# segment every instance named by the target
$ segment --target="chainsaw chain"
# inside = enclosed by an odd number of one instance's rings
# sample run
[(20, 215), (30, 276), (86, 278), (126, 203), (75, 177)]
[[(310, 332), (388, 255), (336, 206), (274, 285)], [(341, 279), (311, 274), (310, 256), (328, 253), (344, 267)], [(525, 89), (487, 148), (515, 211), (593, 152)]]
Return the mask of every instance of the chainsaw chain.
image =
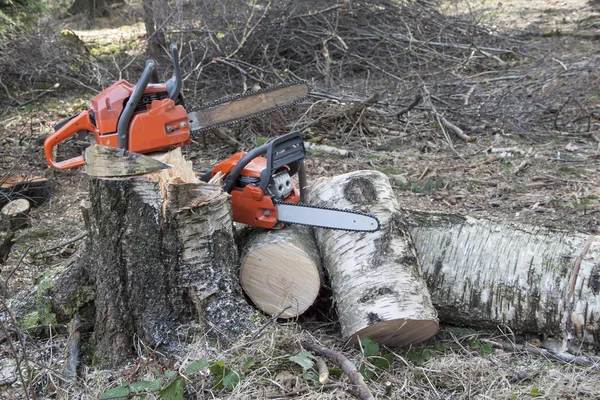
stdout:
[[(237, 94), (223, 98), (198, 106), (194, 106), (189, 112), (201, 111), (207, 109), (215, 107), (222, 104), (252, 96), (262, 93), (265, 93), (283, 88), (302, 84), (306, 85), (305, 81), (295, 80), (294, 81), (286, 82), (276, 85), (269, 86), (265, 88), (253, 91), (249, 91), (242, 94)], [(309, 95), (281, 106), (249, 115), (242, 118), (211, 126), (204, 127), (191, 131), (191, 134), (199, 133), (211, 130), (216, 128), (220, 128), (245, 122), (249, 120), (254, 119), (291, 106), (305, 100)]]
[(281, 205), (294, 206), (306, 208), (312, 208), (329, 210), (366, 216), (373, 218), (377, 221), (377, 228), (369, 231), (365, 230), (348, 229), (338, 228), (333, 228), (325, 226), (298, 223), (294, 222), (278, 221), (288, 225), (295, 225), (311, 227), (329, 229), (352, 232), (374, 232), (380, 229), (380, 221), (376, 216), (372, 214), (359, 211), (345, 209), (341, 209), (332, 207), (315, 205), (303, 203), (292, 203), (273, 200), (274, 205)]

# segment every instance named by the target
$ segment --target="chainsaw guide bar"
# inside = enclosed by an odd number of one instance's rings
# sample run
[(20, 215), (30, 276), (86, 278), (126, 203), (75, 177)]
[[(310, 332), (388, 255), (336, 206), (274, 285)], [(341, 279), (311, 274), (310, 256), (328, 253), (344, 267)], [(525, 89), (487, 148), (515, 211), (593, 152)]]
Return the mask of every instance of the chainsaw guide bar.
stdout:
[(303, 203), (291, 203), (276, 201), (272, 201), (278, 211), (278, 221), (287, 224), (299, 225), (317, 228), (332, 229), (353, 232), (374, 232), (380, 229), (380, 225), (378, 218), (371, 214), (353, 210), (332, 208), (331, 207), (307, 204)]
[(292, 81), (258, 90), (223, 98), (197, 107), (187, 114), (192, 135), (213, 129), (233, 125), (271, 113), (291, 106), (308, 98), (308, 86), (303, 81)]

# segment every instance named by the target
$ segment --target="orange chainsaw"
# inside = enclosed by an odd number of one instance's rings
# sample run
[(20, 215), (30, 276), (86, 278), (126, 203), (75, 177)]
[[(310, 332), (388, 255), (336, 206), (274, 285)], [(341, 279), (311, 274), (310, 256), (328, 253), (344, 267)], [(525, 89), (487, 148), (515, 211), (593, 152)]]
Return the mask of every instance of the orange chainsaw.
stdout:
[[(269, 229), (281, 229), (286, 224), (296, 224), (324, 228), (352, 231), (362, 231), (371, 232), (379, 229), (379, 222), (375, 216), (358, 211), (333, 209), (304, 203), (304, 189), (306, 185), (306, 175), (303, 162), (305, 155), (304, 142), (298, 132), (290, 132), (246, 153), (242, 152), (235, 154), (209, 171), (205, 172), (201, 179), (207, 182), (219, 172), (223, 175), (224, 190), (231, 194), (233, 219), (237, 222)], [(291, 179), (297, 172), (300, 190), (296, 190)]]
[(148, 60), (140, 79), (135, 86), (124, 80), (117, 81), (92, 99), (90, 109), (68, 118), (54, 126), (55, 132), (46, 139), (44, 145), (45, 156), (49, 165), (57, 169), (66, 169), (85, 165), (82, 156), (76, 157), (59, 162), (54, 159), (54, 148), (60, 143), (77, 134), (90, 132), (94, 134), (96, 143), (137, 153), (146, 153), (169, 150), (173, 148), (184, 146), (190, 143), (190, 135), (241, 122), (287, 107), (305, 99), (308, 95), (308, 88), (306, 84), (298, 81), (286, 83), (204, 104), (188, 112), (181, 95), (182, 79), (176, 46), (172, 44), (171, 49), (175, 75), (165, 83), (159, 83), (155, 60)]

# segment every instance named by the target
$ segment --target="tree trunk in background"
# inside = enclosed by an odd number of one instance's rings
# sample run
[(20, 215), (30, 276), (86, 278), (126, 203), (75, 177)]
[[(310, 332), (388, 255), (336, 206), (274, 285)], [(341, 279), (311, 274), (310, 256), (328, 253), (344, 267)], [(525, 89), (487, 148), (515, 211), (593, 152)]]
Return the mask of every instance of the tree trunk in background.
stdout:
[(317, 241), (320, 246), (323, 258), (323, 264), (329, 276), (334, 295), (343, 337), (353, 344), (360, 338), (368, 337), (381, 344), (399, 346), (421, 342), (433, 336), (438, 330), (437, 316), (424, 281), (408, 235), (402, 229), (404, 225), (395, 196), (388, 179), (384, 174), (374, 171), (358, 171), (351, 173), (317, 181), (310, 190), (310, 204), (371, 212), (379, 218), (381, 228), (378, 232), (365, 233), (315, 229)]
[(143, 2), (144, 21), (149, 50), (151, 54), (157, 54), (162, 48), (166, 48), (166, 40), (164, 30), (164, 23), (166, 22), (163, 14), (167, 9), (167, 3), (163, 0), (148, 0)]
[(124, 3), (124, 0), (75, 0), (71, 5), (67, 12), (72, 15), (84, 15), (91, 24), (93, 24), (93, 22), (96, 17), (100, 17), (107, 16), (109, 12), (108, 6), (115, 4), (120, 4)]
[(234, 341), (250, 327), (250, 318), (255, 313), (241, 294), (235, 275), (236, 251), (233, 235), (229, 196), (222, 191), (221, 187), (202, 183), (175, 184), (151, 182), (146, 175), (138, 178), (90, 178), (89, 241), (88, 251), (90, 255), (89, 274), (95, 290), (95, 303), (96, 311), (94, 333), (97, 358), (102, 366), (115, 366), (133, 356), (134, 338), (151, 347), (177, 340), (175, 330), (179, 324), (200, 320), (203, 324), (207, 334), (225, 343)]
[(435, 305), (439, 311), (440, 320), (447, 323), (495, 329), (498, 325), (505, 325), (515, 332), (531, 332), (567, 339), (574, 338), (596, 344), (600, 343), (600, 239), (595, 235), (550, 230), (546, 228), (453, 215), (416, 212), (408, 212), (411, 234)]
[(240, 282), (245, 292), (259, 309), (270, 315), (285, 318), (295, 317), (301, 314), (314, 302), (318, 295), (321, 283), (321, 265), (318, 248), (316, 244), (311, 230), (305, 227), (288, 226), (281, 230), (249, 229), (240, 236), (239, 245), (241, 251)]

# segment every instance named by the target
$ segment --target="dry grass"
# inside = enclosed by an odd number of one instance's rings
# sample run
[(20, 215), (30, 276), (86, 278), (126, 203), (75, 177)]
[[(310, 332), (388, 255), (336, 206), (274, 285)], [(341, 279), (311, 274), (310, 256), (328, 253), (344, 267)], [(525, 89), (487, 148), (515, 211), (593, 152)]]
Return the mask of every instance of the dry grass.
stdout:
[[(107, 390), (123, 384), (162, 379), (162, 388), (175, 379), (180, 379), (185, 390), (185, 398), (218, 399), (280, 398), (335, 399), (353, 398), (354, 388), (333, 362), (326, 361), (331, 372), (330, 381), (324, 386), (318, 382), (315, 368), (304, 369), (289, 359), (303, 350), (301, 342), (307, 340), (319, 343), (344, 353), (356, 366), (369, 365), (369, 359), (358, 349), (342, 349), (336, 334), (291, 322), (269, 325), (257, 338), (245, 338), (231, 348), (221, 350), (216, 343), (208, 343), (201, 337), (166, 351), (154, 351), (138, 343), (138, 358), (119, 370), (98, 370), (84, 365), (76, 384), (65, 379), (62, 370), (66, 337), (61, 335), (43, 340), (28, 340), (29, 365), (33, 370), (33, 385), (36, 392), (44, 397), (96, 399)], [(477, 347), (493, 333), (476, 333), (454, 328), (445, 328), (431, 342), (409, 349), (381, 349), (381, 354), (393, 354), (392, 362), (388, 370), (375, 370), (376, 374), (367, 379), (367, 385), (376, 398), (455, 399), (506, 399), (539, 398), (552, 399), (597, 398), (600, 393), (597, 384), (600, 374), (600, 365), (597, 361), (593, 367), (580, 367), (523, 352), (507, 352), (503, 350)], [(218, 378), (206, 367), (193, 374), (186, 373), (186, 369), (191, 363), (204, 358), (210, 365), (221, 360), (227, 368), (240, 372), (241, 379), (235, 388), (215, 388)], [(23, 389), (17, 384), (2, 391), (3, 399), (23, 398)], [(147, 393), (147, 398), (168, 398), (158, 390)], [(495, 334), (493, 340), (507, 340), (516, 338)]]

